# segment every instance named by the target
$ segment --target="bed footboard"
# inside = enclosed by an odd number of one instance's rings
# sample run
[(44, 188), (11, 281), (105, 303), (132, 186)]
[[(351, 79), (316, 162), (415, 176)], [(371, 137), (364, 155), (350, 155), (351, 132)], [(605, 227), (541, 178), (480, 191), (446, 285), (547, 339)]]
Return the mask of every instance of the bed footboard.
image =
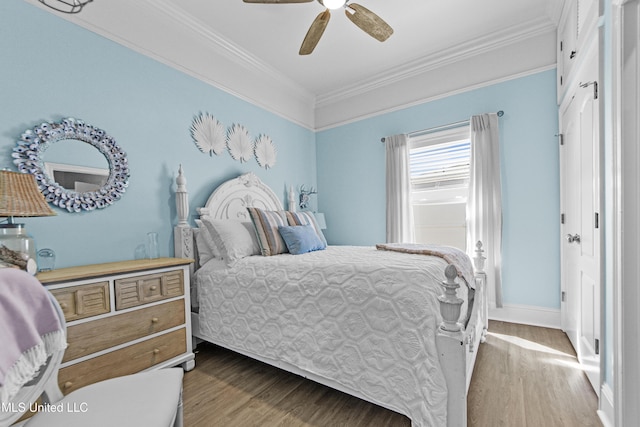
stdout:
[(443, 321), (439, 328), (436, 340), (440, 362), (448, 388), (447, 415), (447, 427), (462, 427), (467, 425), (467, 394), (480, 342), (484, 342), (487, 328), (487, 317), (488, 311), (485, 290), (484, 258), (481, 241), (476, 244), (476, 254), (474, 258), (475, 272), (475, 290), (471, 312), (467, 325), (463, 325), (458, 322), (462, 300), (456, 296), (456, 289), (460, 286), (457, 282), (457, 272), (454, 266), (449, 265), (445, 271), (446, 280), (442, 283), (446, 291), (439, 299)]

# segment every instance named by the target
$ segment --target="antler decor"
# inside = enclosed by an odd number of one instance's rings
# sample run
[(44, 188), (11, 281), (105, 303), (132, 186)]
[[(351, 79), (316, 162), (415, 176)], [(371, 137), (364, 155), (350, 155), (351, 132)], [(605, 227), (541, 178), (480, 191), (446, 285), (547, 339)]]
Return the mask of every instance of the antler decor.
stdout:
[(313, 187), (312, 188), (311, 186), (309, 190), (306, 190), (304, 185), (301, 185), (299, 192), (300, 193), (299, 198), (299, 205), (300, 209), (307, 209), (309, 206), (310, 199), (310, 195), (315, 194), (317, 194), (317, 190)]

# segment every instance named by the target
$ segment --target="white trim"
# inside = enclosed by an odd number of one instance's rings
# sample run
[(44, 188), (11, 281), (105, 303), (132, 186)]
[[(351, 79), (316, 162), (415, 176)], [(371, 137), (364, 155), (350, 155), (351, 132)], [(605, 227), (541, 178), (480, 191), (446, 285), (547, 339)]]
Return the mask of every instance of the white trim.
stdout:
[(547, 3), (547, 14), (555, 24), (557, 28), (559, 24), (560, 20), (564, 6), (566, 0), (561, 0), (559, 1), (553, 1)]
[(86, 175), (97, 176), (101, 177), (108, 178), (110, 172), (108, 168), (98, 168), (78, 165), (70, 164), (59, 163), (49, 162), (44, 162), (44, 168), (45, 172), (49, 175), (49, 177), (55, 180), (55, 172), (68, 172)]
[(489, 312), (489, 319), (493, 320), (544, 327), (556, 329), (561, 329), (561, 314), (560, 309), (556, 309), (532, 306), (510, 304), (505, 305), (501, 308), (490, 307)]
[(602, 385), (601, 389), (599, 402), (600, 408), (597, 412), (598, 416), (604, 427), (614, 427), (614, 413), (613, 390), (606, 383)]
[[(354, 85), (340, 87), (328, 92), (318, 95), (317, 99), (316, 108), (334, 104), (405, 80), (454, 63), (481, 55), (489, 51), (503, 48), (547, 33), (551, 31), (555, 31), (555, 27), (544, 20), (539, 19), (530, 23), (522, 24), (498, 31), (468, 42), (462, 43), (452, 48), (449, 48), (392, 68), (385, 73), (381, 73), (370, 79), (360, 81)], [(527, 28), (524, 32), (519, 28)]]
[[(314, 130), (314, 111), (315, 95), (311, 93), (257, 58), (212, 31), (205, 33), (201, 31), (202, 25), (197, 25), (184, 19), (176, 19), (172, 22), (179, 22), (181, 31), (191, 31), (202, 40), (206, 40), (209, 51), (200, 55), (210, 63), (215, 63), (216, 67), (208, 69), (191, 63), (178, 61), (165, 52), (152, 50), (145, 44), (124, 37), (83, 18), (83, 14), (69, 14), (55, 13), (56, 16), (81, 27), (104, 38), (225, 92), (235, 97), (309, 130)], [(138, 2), (130, 2), (127, 7), (144, 9), (147, 20), (151, 20), (150, 9), (171, 18), (172, 11), (168, 8), (151, 1), (145, 0)], [(51, 9), (36, 0), (26, 0), (31, 4), (51, 14)], [(251, 90), (244, 89), (243, 84), (247, 87), (247, 81), (261, 82), (251, 86)], [(171, 25), (164, 21), (157, 20), (164, 25)]]
[[(612, 123), (611, 128), (612, 147), (611, 160), (612, 175), (610, 179), (612, 188), (610, 197), (612, 206), (606, 206), (610, 212), (610, 235), (611, 247), (604, 256), (611, 256), (612, 260), (606, 265), (611, 271), (607, 279), (612, 279), (613, 295), (611, 306), (613, 312), (607, 316), (613, 323), (611, 340), (613, 348), (604, 354), (610, 354), (611, 358), (613, 382), (612, 386), (613, 426), (616, 420), (621, 420), (621, 406), (622, 398), (616, 399), (617, 395), (621, 397), (622, 389), (620, 382), (620, 356), (622, 351), (620, 327), (621, 323), (620, 277), (621, 273), (621, 226), (622, 222), (621, 209), (621, 192), (622, 182), (620, 170), (621, 166), (620, 152), (621, 148), (620, 138), (621, 132), (620, 117), (622, 105), (620, 100), (622, 75), (622, 61), (621, 56), (622, 36), (621, 25), (623, 0), (612, 0), (611, 15), (612, 26), (611, 61), (612, 91), (611, 110)], [(600, 405), (602, 406), (603, 399), (601, 394)], [(605, 387), (609, 384), (604, 382)]]
[[(145, 25), (154, 20), (162, 25), (174, 27), (175, 33), (195, 47), (188, 52), (199, 52), (198, 55), (183, 52), (178, 59), (166, 50), (148, 46), (144, 37), (145, 31), (139, 31), (140, 37), (126, 37), (96, 21), (92, 22), (82, 14), (55, 14), (57, 16), (214, 87), (309, 130), (317, 131), (335, 127), (427, 102), (435, 98), (425, 92), (417, 101), (409, 87), (416, 84), (412, 79), (427, 81), (440, 78), (430, 74), (437, 70), (459, 63), (463, 66), (473, 68), (472, 64), (462, 63), (490, 52), (497, 52), (509, 47), (514, 54), (501, 54), (500, 58), (510, 64), (484, 71), (487, 82), (473, 85), (461, 82), (461, 91), (487, 86), (510, 77), (511, 73), (531, 74), (555, 67), (555, 58), (550, 64), (547, 49), (549, 34), (555, 34), (555, 26), (543, 18), (530, 20), (525, 31), (522, 24), (428, 55), (378, 74), (370, 79), (363, 79), (359, 83), (316, 94), (301, 86), (285, 74), (203, 24), (198, 18), (190, 15), (166, 0), (145, 0), (129, 5), (139, 14), (144, 11)], [(397, 92), (395, 86), (402, 86), (403, 96), (390, 101), (388, 105), (372, 106), (375, 111), (359, 111), (350, 107), (353, 102), (369, 105), (367, 100), (362, 98), (378, 92)], [(525, 51), (533, 52), (524, 63), (516, 54)], [(36, 0), (25, 0), (30, 4), (50, 12), (46, 7)], [(553, 21), (557, 18), (557, 5), (548, 10)], [(440, 98), (460, 92), (453, 85), (454, 91), (436, 96)], [(337, 116), (326, 117), (328, 110), (338, 110)]]
[(413, 132), (408, 135), (410, 139), (409, 142), (411, 150), (427, 146), (460, 141), (468, 141), (470, 138), (470, 125), (468, 119), (465, 123), (448, 125), (441, 126), (437, 128)]
[(637, 286), (640, 280), (640, 266), (637, 261), (637, 255), (640, 248), (640, 195), (637, 190), (640, 177), (637, 167), (640, 155), (637, 143), (640, 133), (638, 126), (638, 115), (640, 111), (640, 65), (638, 36), (640, 32), (640, 2), (636, 0), (623, 1), (616, 0), (612, 9), (613, 27), (612, 69), (613, 85), (613, 171), (614, 175), (613, 190), (613, 283), (613, 349), (612, 353), (614, 425), (620, 426), (631, 425), (637, 422), (640, 412), (637, 401), (640, 390), (640, 368), (637, 363), (638, 349), (640, 342), (640, 315), (638, 311), (640, 304), (640, 292)]
[(213, 31), (208, 26), (184, 11), (184, 9), (175, 7), (175, 4), (164, 0), (145, 0), (148, 5), (156, 8), (172, 19), (180, 23), (183, 27), (195, 32), (204, 39), (208, 40), (218, 53), (222, 53), (224, 56), (248, 69), (253, 69), (253, 71), (262, 76), (267, 76), (272, 80), (278, 82), (288, 89), (287, 91), (292, 92), (302, 99), (309, 102), (313, 102), (315, 98), (314, 94), (292, 80), (268, 64), (242, 48), (230, 40), (225, 38)]
[(428, 103), (460, 94), (506, 82), (551, 70), (557, 69), (556, 63), (535, 68), (524, 72), (512, 74), (507, 76), (485, 81), (481, 83), (468, 85), (454, 90), (423, 98), (409, 102), (403, 103), (373, 112), (352, 117), (345, 120), (333, 122), (324, 126), (316, 127), (314, 131), (319, 132), (358, 122), (367, 119), (394, 112)]

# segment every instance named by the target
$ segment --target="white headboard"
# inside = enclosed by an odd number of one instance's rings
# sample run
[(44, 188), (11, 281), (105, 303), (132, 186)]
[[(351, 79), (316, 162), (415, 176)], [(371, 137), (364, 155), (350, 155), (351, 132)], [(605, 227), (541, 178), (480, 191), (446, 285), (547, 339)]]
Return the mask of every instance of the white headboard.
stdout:
[[(270, 210), (282, 210), (283, 206), (276, 194), (254, 174), (249, 172), (227, 181), (218, 186), (209, 197), (204, 207), (198, 208), (197, 211), (200, 216), (209, 216), (215, 219), (234, 219), (250, 221), (246, 207), (255, 207)], [(177, 185), (176, 192), (176, 203), (178, 218), (178, 223), (174, 230), (174, 245), (175, 257), (197, 259), (195, 248), (193, 230), (188, 222), (189, 212), (188, 193), (186, 187), (186, 181), (181, 165), (176, 180)], [(290, 210), (295, 211), (295, 199), (292, 190), (289, 190), (288, 203)]]
[(283, 210), (283, 206), (276, 194), (254, 174), (250, 172), (233, 179), (227, 181), (220, 185), (209, 197), (204, 207), (198, 209), (199, 216), (209, 216), (215, 219), (234, 219), (250, 221), (246, 207), (255, 207), (267, 210)]

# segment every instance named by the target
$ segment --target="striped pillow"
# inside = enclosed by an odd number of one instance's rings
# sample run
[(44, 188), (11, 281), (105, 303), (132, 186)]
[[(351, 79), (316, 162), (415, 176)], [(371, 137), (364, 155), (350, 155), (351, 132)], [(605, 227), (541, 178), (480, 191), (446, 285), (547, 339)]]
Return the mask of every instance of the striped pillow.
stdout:
[(325, 247), (327, 246), (327, 242), (320, 228), (315, 219), (315, 217), (312, 212), (305, 211), (299, 212), (293, 212), (287, 211), (286, 214), (288, 222), (288, 225), (292, 226), (301, 225), (306, 225), (310, 224), (312, 225), (321, 241), (324, 243)]
[(267, 211), (257, 208), (248, 207), (247, 209), (253, 223), (261, 250), (262, 256), (268, 256), (280, 254), (288, 252), (287, 246), (279, 232), (278, 226), (288, 226), (287, 217), (284, 211)]

